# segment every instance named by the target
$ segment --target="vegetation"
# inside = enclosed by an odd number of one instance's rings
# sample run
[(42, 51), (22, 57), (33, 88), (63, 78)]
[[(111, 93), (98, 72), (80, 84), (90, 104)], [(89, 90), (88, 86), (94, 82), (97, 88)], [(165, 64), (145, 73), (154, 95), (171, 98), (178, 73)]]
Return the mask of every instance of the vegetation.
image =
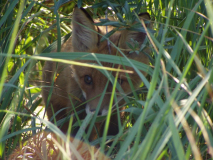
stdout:
[[(67, 39), (72, 31), (70, 25), (72, 18), (72, 12), (75, 5), (82, 6), (95, 15), (94, 19), (106, 15), (118, 17), (119, 23), (114, 24), (117, 29), (124, 27), (130, 27), (140, 12), (149, 12), (153, 23), (153, 30), (149, 30), (145, 45), (150, 46), (152, 53), (149, 66), (129, 61), (126, 65), (131, 65), (137, 70), (145, 70), (149, 73), (147, 78), (140, 74), (143, 83), (140, 91), (134, 92), (125, 100), (128, 107), (125, 111), (127, 115), (125, 123), (119, 127), (120, 133), (113, 137), (102, 137), (90, 143), (94, 145), (100, 145), (105, 154), (114, 159), (181, 159), (213, 159), (213, 153), (213, 76), (213, 5), (211, 0), (195, 0), (191, 1), (177, 0), (166, 1), (158, 0), (126, 1), (122, 0), (110, 1), (70, 1), (66, 0), (52, 1), (22, 1), (15, 0), (11, 1), (4, 0), (0, 2), (0, 156), (3, 160), (10, 155), (16, 147), (21, 145), (24, 140), (28, 139), (30, 135), (49, 129), (57, 135), (62, 135), (59, 129), (44, 118), (45, 110), (41, 95), (41, 82), (42, 68), (46, 59), (59, 62), (65, 59), (74, 59), (80, 55), (73, 53), (69, 56), (63, 53), (46, 54), (58, 46), (58, 52), (63, 41)], [(82, 123), (82, 128), (89, 124), (93, 125), (97, 117), (88, 115)], [(123, 63), (112, 55), (108, 55), (112, 62)], [(86, 141), (88, 136), (80, 132), (79, 137)], [(112, 140), (112, 145), (107, 147), (106, 140)], [(98, 56), (100, 61), (106, 61), (105, 57)], [(92, 58), (96, 59), (89, 53), (84, 53)], [(102, 21), (100, 25), (105, 25), (106, 21)]]

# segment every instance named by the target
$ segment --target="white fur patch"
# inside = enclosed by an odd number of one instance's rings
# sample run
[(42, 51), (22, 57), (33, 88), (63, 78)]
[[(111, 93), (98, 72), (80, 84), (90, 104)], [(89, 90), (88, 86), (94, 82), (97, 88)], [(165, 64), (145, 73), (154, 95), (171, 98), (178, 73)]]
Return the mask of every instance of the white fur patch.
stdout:
[(88, 104), (86, 106), (86, 113), (88, 114), (92, 114), (90, 113), (94, 114), (95, 112), (94, 110), (92, 113)]
[[(89, 105), (87, 103), (86, 108), (86, 113), (89, 114), (94, 114), (96, 110), (93, 111), (93, 113), (90, 109)], [(103, 109), (101, 113), (101, 116), (107, 115), (108, 113), (108, 109)]]
[(108, 114), (108, 109), (103, 109), (101, 113), (102, 117), (103, 116)]
[(77, 82), (78, 84), (79, 80), (75, 72), (73, 72), (73, 76), (74, 76), (76, 82)]
[(82, 89), (82, 93), (85, 99), (86, 99), (86, 94)]

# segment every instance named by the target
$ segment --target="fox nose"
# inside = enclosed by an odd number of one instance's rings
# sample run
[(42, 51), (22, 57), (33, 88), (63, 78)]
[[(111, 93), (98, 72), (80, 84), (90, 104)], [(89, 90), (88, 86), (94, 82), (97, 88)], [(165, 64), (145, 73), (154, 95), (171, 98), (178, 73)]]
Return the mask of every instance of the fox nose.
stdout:
[[(91, 111), (91, 112), (95, 113), (96, 110), (94, 109), (89, 111)], [(99, 116), (103, 114), (99, 111), (98, 114)]]

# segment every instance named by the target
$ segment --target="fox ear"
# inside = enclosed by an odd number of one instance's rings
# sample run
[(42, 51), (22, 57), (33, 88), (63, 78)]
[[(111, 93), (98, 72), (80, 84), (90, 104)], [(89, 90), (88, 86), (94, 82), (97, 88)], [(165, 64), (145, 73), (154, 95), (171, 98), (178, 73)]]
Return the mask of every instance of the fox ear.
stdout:
[(98, 35), (93, 31), (96, 31), (96, 26), (93, 25), (94, 22), (87, 12), (82, 8), (80, 9), (76, 7), (74, 10), (73, 14), (72, 25), (72, 42), (74, 51), (78, 51), (82, 52), (87, 51), (91, 49), (98, 44)]
[(141, 21), (142, 20), (150, 20), (151, 18), (149, 14), (150, 13), (144, 12), (142, 13), (141, 13), (138, 15)]
[[(146, 33), (145, 32), (135, 31), (127, 30), (125, 30), (121, 32), (121, 36), (119, 42), (119, 47), (124, 49), (128, 49), (128, 45), (127, 47), (126, 42), (132, 45), (133, 45), (133, 43), (131, 39), (133, 39), (133, 40), (138, 42), (139, 46), (141, 46), (141, 45), (145, 39), (146, 35)], [(150, 16), (149, 13), (146, 12), (144, 13), (139, 14), (139, 18), (141, 22), (142, 21), (150, 20)], [(146, 24), (146, 27), (150, 27), (152, 25), (147, 24), (149, 25)]]

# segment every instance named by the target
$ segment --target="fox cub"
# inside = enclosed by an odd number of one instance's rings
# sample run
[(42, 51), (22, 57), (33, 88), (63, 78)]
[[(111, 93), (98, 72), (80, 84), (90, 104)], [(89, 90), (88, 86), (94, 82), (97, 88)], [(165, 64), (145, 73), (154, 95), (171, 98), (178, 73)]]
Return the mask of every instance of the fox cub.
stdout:
[[(72, 65), (68, 64), (51, 62), (50, 61), (45, 63), (43, 71), (43, 76), (44, 86), (42, 90), (42, 95), (45, 103), (47, 104), (48, 97), (51, 90), (51, 85), (53, 88), (49, 103), (47, 107), (47, 115), (49, 119), (53, 117), (53, 113), (59, 112), (55, 116), (57, 121), (73, 113), (73, 106), (79, 106), (74, 108), (77, 111), (85, 110), (78, 115), (80, 119), (85, 119), (86, 113), (95, 111), (104, 88), (107, 87), (106, 94), (105, 94), (100, 106), (99, 115), (106, 115), (108, 110), (112, 90), (113, 86), (111, 82), (107, 83), (108, 78), (102, 74), (99, 70), (83, 66)], [(107, 31), (109, 32), (114, 28), (108, 26), (108, 30), (106, 27), (94, 25), (94, 21), (84, 9), (80, 9), (76, 7), (74, 10), (72, 20), (72, 37), (63, 44), (61, 48), (61, 52), (84, 52), (117, 55), (122, 56), (116, 48), (109, 44), (107, 40), (101, 42), (102, 35), (105, 35)], [(123, 31), (118, 31), (109, 37), (109, 40), (122, 50), (125, 55), (129, 58), (146, 64), (150, 63), (148, 57), (142, 53), (135, 53), (129, 52), (130, 50), (127, 43), (134, 45), (133, 42), (137, 41), (140, 47), (143, 42), (147, 33), (128, 30), (121, 30)], [(133, 84), (134, 89), (138, 89), (141, 83), (141, 80), (132, 67), (125, 67), (125, 70), (134, 71), (127, 78), (126, 73), (120, 72), (118, 76), (118, 82), (122, 88), (123, 92), (127, 94), (132, 91), (127, 79), (130, 78)], [(114, 135), (118, 133), (118, 119), (117, 114), (113, 114), (110, 121), (108, 135)], [(104, 127), (104, 122), (100, 122), (96, 124), (97, 133), (92, 131), (90, 138), (90, 140), (96, 139), (98, 133), (101, 137)], [(102, 65), (106, 67), (123, 68), (123, 67), (117, 64), (102, 62)], [(144, 13), (139, 16), (141, 21), (150, 19), (149, 13)], [(68, 128), (68, 121), (61, 128), (62, 131), (66, 133)], [(98, 62), (84, 61), (79, 62), (97, 63)], [(116, 71), (111, 73), (115, 78)], [(145, 49), (145, 52), (150, 53), (149, 49)], [(54, 74), (57, 75), (53, 81)], [(141, 72), (145, 75), (147, 73)], [(82, 103), (87, 102), (86, 105)], [(76, 134), (75, 130), (73, 134)]]

